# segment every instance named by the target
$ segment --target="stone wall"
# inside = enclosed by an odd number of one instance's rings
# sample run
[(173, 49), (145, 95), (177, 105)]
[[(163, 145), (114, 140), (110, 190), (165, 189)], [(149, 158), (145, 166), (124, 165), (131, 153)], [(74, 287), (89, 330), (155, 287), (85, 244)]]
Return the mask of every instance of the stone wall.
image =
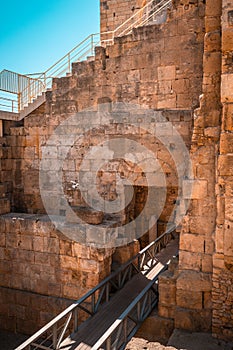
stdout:
[(189, 212), (184, 221), (180, 237), (180, 244), (179, 267), (176, 278), (169, 280), (169, 286), (175, 290), (175, 298), (165, 298), (167, 288), (163, 278), (160, 285), (161, 297), (159, 309), (160, 315), (175, 319), (175, 327), (195, 331), (211, 331), (217, 337), (232, 341), (233, 318), (232, 313), (232, 268), (233, 264), (232, 235), (232, 171), (233, 167), (232, 156), (232, 104), (233, 100), (232, 95), (233, 80), (232, 74), (233, 21), (232, 20), (233, 8), (229, 1), (206, 1), (205, 27), (206, 31), (204, 45), (203, 68), (203, 93), (200, 98), (200, 108), (195, 111), (194, 125), (191, 150), (195, 179), (196, 179)]
[[(47, 92), (47, 103), (24, 119), (24, 127), (12, 128), (8, 140), (8, 144), (13, 147), (18, 167), (14, 171), (14, 191), (13, 206), (17, 211), (21, 210), (31, 213), (45, 212), (39, 194), (38, 176), (39, 160), (41, 156), (41, 148), (59, 123), (78, 111), (109, 101), (117, 102), (122, 101), (134, 104), (145, 105), (153, 109), (191, 110), (198, 105), (198, 99), (201, 92), (203, 39), (203, 6), (192, 4), (187, 8), (181, 6), (175, 9), (171, 19), (165, 24), (158, 26), (154, 25), (134, 30), (133, 34), (123, 38), (117, 38), (113, 46), (106, 48), (97, 48), (95, 60), (91, 62), (74, 62), (72, 76), (58, 79), (54, 79), (52, 92)], [(176, 119), (175, 113), (173, 117), (175, 125), (189, 148), (192, 125), (192, 121), (181, 115)], [(103, 136), (99, 135), (92, 138), (93, 142)], [(121, 132), (112, 129), (111, 133), (121, 134)], [(70, 169), (76, 166), (71, 160)]]
[(232, 61), (233, 39), (233, 4), (228, 1), (222, 0), (222, 65), (221, 88), (222, 118), (219, 151), (217, 167), (216, 193), (217, 201), (217, 215), (215, 235), (216, 248), (213, 257), (213, 289), (212, 293), (213, 305), (213, 322), (212, 329), (214, 334), (219, 337), (232, 340), (233, 334), (233, 315), (232, 311), (233, 293), (233, 247), (233, 201), (232, 197), (233, 193), (233, 147), (233, 115), (233, 92), (233, 66)]
[[(23, 332), (28, 327), (28, 332), (32, 332), (63, 308), (70, 301), (58, 302), (58, 298), (76, 299), (96, 284), (110, 272), (111, 262), (111, 254), (106, 251), (98, 253), (60, 236), (43, 217), (37, 216), (45, 213), (39, 189), (39, 164), (42, 154), (42, 147), (60, 123), (83, 109), (93, 107), (98, 111), (102, 103), (121, 102), (144, 105), (162, 114), (176, 126), (189, 149), (193, 122), (192, 111), (197, 107), (202, 85), (202, 65), (204, 26), (204, 4), (191, 1), (174, 8), (168, 21), (160, 26), (154, 25), (133, 30), (132, 34), (115, 40), (114, 45), (104, 48), (97, 48), (94, 61), (73, 63), (72, 76), (54, 79), (52, 89), (46, 95), (46, 103), (32, 113), (21, 123), (9, 126), (4, 122), (5, 131), (2, 139), (4, 146), (2, 169), (11, 189), (7, 190), (14, 211), (27, 213), (33, 216), (15, 215), (3, 216), (1, 220), (1, 244), (0, 248), (1, 266), (1, 293), (3, 301), (0, 305), (1, 321), (8, 319), (5, 328)], [(78, 145), (79, 160), (76, 153), (68, 157), (65, 170), (66, 178), (64, 182), (67, 198), (75, 204), (83, 204), (75, 191), (70, 191), (69, 184), (79, 169), (79, 163), (83, 158), (82, 151), (86, 152), (91, 147), (110, 135), (138, 137), (139, 142), (152, 150), (160, 160), (164, 160), (164, 170), (169, 183), (169, 176), (176, 178), (175, 171), (171, 170), (171, 161), (159, 144), (154, 143), (140, 130), (127, 130), (125, 125), (115, 122), (106, 127), (104, 131), (95, 128), (84, 145)], [(115, 189), (108, 185), (112, 182), (108, 169), (103, 169), (107, 174), (101, 173), (99, 190), (107, 198), (111, 198)], [(169, 194), (161, 222), (166, 223), (177, 195), (172, 186), (168, 186)], [(52, 315), (47, 315), (35, 305), (35, 293), (38, 297), (39, 303), (52, 303)], [(30, 328), (28, 324), (30, 317), (33, 321)], [(131, 249), (129, 257), (137, 251)], [(116, 260), (120, 261), (125, 260), (118, 256)], [(25, 307), (28, 299), (30, 308)], [(31, 308), (33, 315), (27, 313)], [(152, 119), (149, 126), (153, 129)], [(136, 180), (134, 186), (140, 186)], [(140, 203), (135, 200), (139, 209)], [(205, 181), (200, 184), (207, 186)], [(124, 172), (130, 172), (127, 167)]]
[(195, 189), (193, 193), (190, 210), (184, 221), (180, 239), (179, 272), (176, 285), (177, 289), (176, 302), (175, 327), (192, 330), (207, 331), (211, 331), (212, 317), (212, 299), (211, 295), (212, 289), (213, 255), (215, 248), (214, 235), (217, 210), (215, 196), (216, 162), (216, 157), (218, 153), (218, 148), (221, 112), (220, 97), (221, 63), (221, 1), (206, 1), (205, 23), (206, 31), (204, 45), (203, 68), (203, 94), (200, 99), (200, 108), (195, 111), (194, 127), (192, 140), (191, 155), (193, 163), (194, 175), (196, 179)]
[(149, 0), (127, 0), (129, 1), (121, 0), (100, 0), (100, 28), (101, 33), (111, 31), (115, 29), (129, 18), (138, 10), (144, 6)]
[(111, 273), (113, 249), (101, 250), (91, 248), (70, 240), (57, 231), (47, 216), (11, 213), (0, 217), (0, 226), (1, 230), (0, 245), (0, 328), (30, 334), (34, 332), (54, 317), (73, 301), (78, 299)]

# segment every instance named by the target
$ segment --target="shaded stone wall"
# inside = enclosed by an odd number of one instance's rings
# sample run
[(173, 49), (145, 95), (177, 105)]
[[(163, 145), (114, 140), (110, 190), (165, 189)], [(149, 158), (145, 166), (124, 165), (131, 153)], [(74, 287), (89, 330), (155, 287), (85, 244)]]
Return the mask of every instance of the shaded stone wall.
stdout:
[(29, 334), (33, 333), (58, 314), (71, 302), (78, 299), (110, 274), (113, 249), (98, 250), (70, 240), (57, 231), (47, 216), (11, 213), (1, 216), (0, 221), (1, 234), (0, 239), (0, 328)]

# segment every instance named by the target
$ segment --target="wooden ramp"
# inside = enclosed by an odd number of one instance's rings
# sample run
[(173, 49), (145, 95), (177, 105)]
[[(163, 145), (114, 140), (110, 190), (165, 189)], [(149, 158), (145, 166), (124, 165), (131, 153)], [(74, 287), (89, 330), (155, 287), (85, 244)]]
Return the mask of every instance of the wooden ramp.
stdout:
[[(92, 318), (88, 320), (78, 332), (70, 336), (61, 344), (60, 349), (67, 350), (88, 350), (93, 348), (98, 341), (111, 327), (117, 319), (121, 319), (124, 312), (134, 301), (138, 295), (142, 294), (146, 287), (157, 279), (158, 275), (163, 271), (165, 266), (173, 256), (177, 255), (178, 249), (178, 240), (176, 239), (169, 243), (166, 248), (157, 254), (158, 262), (147, 274), (139, 273), (132, 278), (121, 290), (117, 292), (109, 302), (101, 307), (98, 312)], [(156, 291), (156, 285), (155, 288), (155, 293)]]

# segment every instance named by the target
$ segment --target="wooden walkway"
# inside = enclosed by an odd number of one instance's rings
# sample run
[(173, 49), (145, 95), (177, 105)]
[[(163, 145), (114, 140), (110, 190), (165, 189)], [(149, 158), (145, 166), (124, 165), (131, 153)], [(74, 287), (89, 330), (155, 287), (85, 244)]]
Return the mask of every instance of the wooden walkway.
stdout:
[(90, 350), (102, 336), (112, 325), (117, 319), (119, 319), (124, 312), (141, 292), (147, 287), (149, 283), (157, 278), (158, 274), (163, 270), (165, 265), (178, 253), (178, 238), (170, 242), (165, 249), (161, 250), (162, 251), (155, 256), (158, 258), (158, 263), (149, 271), (145, 274), (143, 273), (139, 273), (126, 283), (126, 285), (113, 296), (109, 302), (102, 306), (96, 314), (83, 324), (78, 331), (78, 332), (70, 336), (64, 340), (59, 349), (66, 350)]

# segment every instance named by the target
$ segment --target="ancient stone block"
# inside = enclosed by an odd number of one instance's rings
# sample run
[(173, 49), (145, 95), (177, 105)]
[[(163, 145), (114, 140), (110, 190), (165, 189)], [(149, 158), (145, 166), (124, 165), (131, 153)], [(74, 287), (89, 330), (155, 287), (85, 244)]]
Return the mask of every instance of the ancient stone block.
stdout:
[(142, 337), (147, 339), (150, 341), (163, 342), (161, 343), (167, 342), (173, 331), (174, 327), (174, 321), (170, 319), (167, 319), (153, 314), (146, 319), (140, 328), (136, 335), (138, 337)]
[(194, 253), (185, 251), (181, 251), (179, 255), (180, 257), (179, 263), (182, 268), (182, 269), (187, 270), (200, 271), (201, 269), (201, 254), (199, 253)]
[(189, 309), (200, 310), (203, 308), (202, 301), (202, 292), (198, 292), (177, 290), (176, 298), (177, 306), (180, 307)]
[[(95, 225), (102, 223), (103, 217), (103, 212), (93, 210), (93, 209), (85, 207), (72, 207), (73, 213), (68, 212), (66, 216), (67, 221), (70, 222), (75, 223), (82, 222)], [(74, 214), (75, 212), (76, 216)]]
[(198, 292), (209, 292), (211, 289), (212, 285), (211, 280), (211, 276), (210, 274), (202, 273), (194, 271), (182, 271), (178, 277), (177, 280), (177, 290), (189, 291)]
[(175, 323), (175, 328), (186, 329), (184, 330), (194, 331), (209, 332), (211, 329), (211, 310), (191, 310), (183, 309), (178, 307), (176, 310)]
[(189, 234), (181, 233), (180, 238), (180, 248), (181, 250), (185, 250), (190, 252), (203, 253), (204, 251), (204, 236), (195, 234)]

